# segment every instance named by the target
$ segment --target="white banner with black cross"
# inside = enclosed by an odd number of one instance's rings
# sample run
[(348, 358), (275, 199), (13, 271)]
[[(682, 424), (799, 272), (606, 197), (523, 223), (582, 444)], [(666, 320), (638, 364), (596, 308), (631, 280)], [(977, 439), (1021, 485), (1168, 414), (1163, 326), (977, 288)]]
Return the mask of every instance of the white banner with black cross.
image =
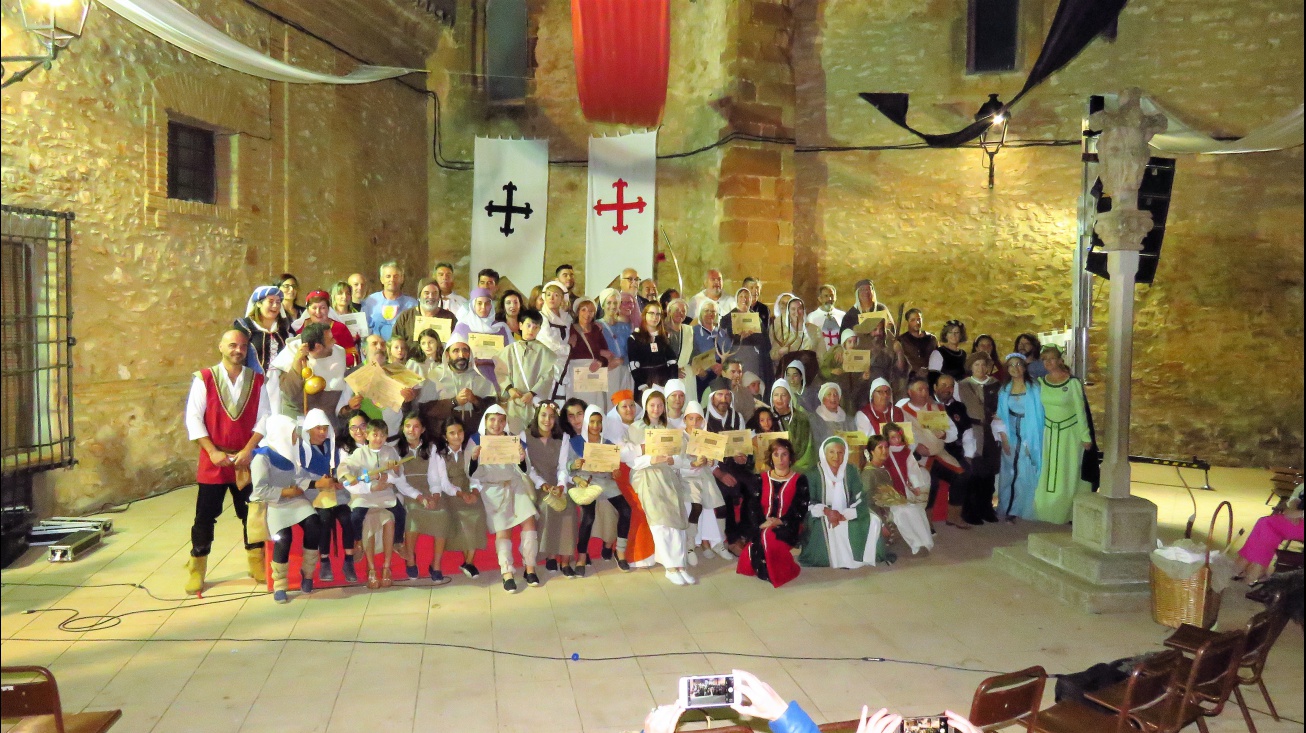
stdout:
[(475, 289), (478, 271), (491, 268), (521, 287), (543, 282), (547, 220), (548, 178), (548, 141), (479, 138), (475, 140), (474, 179), (472, 209), (470, 287)]

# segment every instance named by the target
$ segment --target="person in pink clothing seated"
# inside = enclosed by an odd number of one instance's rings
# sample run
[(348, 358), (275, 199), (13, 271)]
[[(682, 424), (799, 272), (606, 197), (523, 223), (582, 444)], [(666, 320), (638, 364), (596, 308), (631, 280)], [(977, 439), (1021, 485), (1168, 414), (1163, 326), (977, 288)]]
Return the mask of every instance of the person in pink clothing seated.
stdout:
[(1250, 584), (1255, 584), (1264, 576), (1280, 545), (1286, 540), (1303, 541), (1304, 530), (1302, 504), (1302, 486), (1299, 485), (1282, 513), (1275, 513), (1257, 520), (1236, 561), (1237, 574), (1234, 579), (1244, 579)]

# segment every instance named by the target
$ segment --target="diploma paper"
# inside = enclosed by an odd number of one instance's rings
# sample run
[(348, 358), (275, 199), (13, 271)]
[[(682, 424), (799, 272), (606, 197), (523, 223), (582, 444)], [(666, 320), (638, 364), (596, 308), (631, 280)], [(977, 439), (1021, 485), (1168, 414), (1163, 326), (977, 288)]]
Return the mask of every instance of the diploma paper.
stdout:
[(583, 470), (596, 473), (609, 473), (618, 470), (620, 466), (620, 448), (615, 445), (596, 443), (586, 443), (582, 457), (584, 461)]
[(647, 429), (645, 433), (644, 447), (646, 456), (651, 457), (679, 456), (682, 444), (682, 431), (678, 429)]
[(851, 447), (855, 448), (865, 446), (868, 441), (868, 437), (858, 429), (851, 431), (839, 431), (836, 435), (841, 438)]
[(758, 434), (754, 439), (754, 443), (756, 451), (757, 462), (764, 464), (769, 471), (770, 466), (766, 459), (771, 443), (778, 439), (788, 439), (788, 434), (786, 430), (779, 432), (774, 432)]
[(491, 465), (509, 465), (521, 463), (521, 442), (516, 436), (481, 436), (481, 450), (477, 459), (479, 463)]
[(727, 456), (753, 455), (753, 434), (751, 430), (737, 430), (735, 431), (725, 431), (721, 433), (727, 440), (725, 452)]
[(923, 428), (931, 431), (935, 430), (946, 432), (952, 425), (951, 419), (945, 411), (939, 410), (919, 411), (915, 418), (917, 423)]
[(761, 329), (760, 314), (753, 312), (735, 312), (731, 314), (732, 320), (732, 330), (737, 335), (760, 333)]
[(608, 371), (606, 367), (602, 367), (593, 372), (588, 366), (573, 368), (572, 375), (573, 391), (589, 393), (606, 393), (608, 389)]
[(691, 433), (690, 440), (687, 450), (687, 454), (698, 457), (705, 457), (718, 461), (724, 460), (726, 456), (727, 438), (724, 434), (711, 433), (705, 430), (696, 430)]
[(690, 364), (692, 371), (697, 375), (706, 373), (712, 369), (717, 363), (717, 355), (714, 349), (702, 353), (692, 358)]
[(402, 367), (382, 367), (375, 364), (368, 364), (345, 377), (345, 381), (356, 394), (371, 401), (379, 407), (400, 411), (404, 403), (403, 390), (422, 383), (424, 378)]
[(346, 325), (351, 334), (357, 341), (362, 342), (370, 333), (370, 329), (368, 325), (366, 314), (362, 312), (354, 312), (356, 313), (336, 314), (335, 318)]
[(885, 321), (887, 326), (889, 315), (888, 311), (883, 311), (877, 310), (875, 311), (859, 313), (858, 323), (854, 330), (857, 334), (869, 334), (876, 330), (879, 321)]
[(504, 348), (504, 337), (500, 334), (469, 333), (467, 337), (468, 344), (472, 351), (475, 359), (482, 360), (493, 360)]
[(869, 350), (851, 349), (845, 349), (843, 353), (843, 369), (845, 372), (858, 373), (866, 371), (870, 366), (871, 355)]
[(420, 341), (420, 335), (425, 331), (429, 329), (436, 332), (442, 344), (447, 343), (451, 335), (452, 323), (452, 319), (418, 315), (415, 319), (416, 320), (413, 337), (413, 341)]

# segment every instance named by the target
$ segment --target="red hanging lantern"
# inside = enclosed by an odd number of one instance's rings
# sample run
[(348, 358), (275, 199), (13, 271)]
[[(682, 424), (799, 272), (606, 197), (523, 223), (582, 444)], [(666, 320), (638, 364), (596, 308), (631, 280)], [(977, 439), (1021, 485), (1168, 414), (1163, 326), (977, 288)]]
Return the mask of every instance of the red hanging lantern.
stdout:
[(666, 101), (669, 60), (669, 0), (572, 0), (573, 41), (579, 99), (583, 113), (589, 121), (655, 127), (659, 123)]

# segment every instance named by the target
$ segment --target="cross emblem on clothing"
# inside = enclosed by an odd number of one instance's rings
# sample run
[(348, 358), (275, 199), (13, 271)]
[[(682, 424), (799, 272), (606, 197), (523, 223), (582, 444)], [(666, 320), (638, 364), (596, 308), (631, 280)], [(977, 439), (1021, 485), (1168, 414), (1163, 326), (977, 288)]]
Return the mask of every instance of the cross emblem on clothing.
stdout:
[(622, 234), (629, 228), (625, 223), (624, 215), (626, 211), (633, 210), (643, 214), (646, 204), (641, 195), (634, 202), (627, 202), (624, 197), (624, 190), (629, 184), (622, 179), (618, 179), (613, 185), (616, 190), (616, 203), (610, 204), (603, 204), (601, 199), (597, 200), (594, 209), (597, 216), (609, 211), (616, 212), (616, 225), (612, 228), (617, 234)]
[(512, 215), (517, 214), (522, 214), (524, 219), (528, 219), (532, 213), (532, 208), (530, 204), (526, 203), (520, 206), (514, 206), (513, 201), (514, 193), (518, 188), (510, 181), (502, 187), (506, 193), (506, 204), (498, 205), (491, 201), (486, 205), (487, 216), (492, 217), (496, 214), (504, 214), (504, 225), (498, 229), (505, 237), (510, 235), (515, 231), (511, 225)]
[(827, 347), (834, 347), (838, 345), (840, 334), (836, 331), (823, 331), (822, 334), (827, 343)]

